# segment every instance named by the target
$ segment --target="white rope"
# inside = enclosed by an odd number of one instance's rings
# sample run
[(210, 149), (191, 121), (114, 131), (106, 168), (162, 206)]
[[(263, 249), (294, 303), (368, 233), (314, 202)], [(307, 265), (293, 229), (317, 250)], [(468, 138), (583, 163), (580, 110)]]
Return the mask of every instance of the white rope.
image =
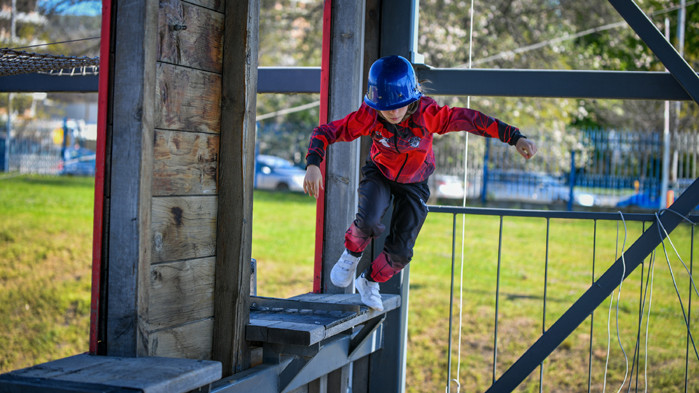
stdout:
[[(693, 279), (693, 276), (686, 264), (683, 260), (672, 241), (669, 235), (662, 224), (658, 218), (659, 227), (663, 230), (668, 241), (672, 247), (676, 255), (682, 264), (686, 271), (689, 277), (691, 284), (694, 289), (695, 293), (699, 296), (699, 292), (695, 283)], [(687, 217), (670, 209), (663, 209), (660, 211), (668, 211), (673, 213), (679, 216), (684, 220), (688, 222), (693, 225), (697, 225)]]
[(621, 258), (622, 260), (623, 269), (620, 281), (618, 292), (616, 310), (616, 320), (617, 340), (622, 351), (624, 356), (625, 362), (625, 371), (624, 378), (617, 392), (618, 393), (620, 392), (627, 380), (629, 366), (628, 357), (624, 349), (621, 339), (619, 329), (619, 309), (620, 297), (625, 274), (626, 274), (625, 247), (627, 236), (627, 232), (628, 232), (625, 220), (623, 214), (620, 210), (619, 212), (622, 221), (624, 225), (624, 240), (622, 244)]
[[(463, 276), (465, 260), (465, 239), (466, 217), (464, 213), (462, 217), (461, 263), (460, 268), (459, 301), (459, 315), (458, 342), (457, 346), (458, 350), (456, 376), (453, 380), (456, 384), (457, 389), (457, 393), (460, 393), (460, 377), (461, 355), (462, 330), (463, 320)], [(468, 132), (465, 132), (464, 155), (463, 197), (462, 200), (462, 207), (466, 207), (466, 200), (468, 192)], [(474, 0), (471, 0), (470, 9), (469, 49), (468, 56), (468, 68), (471, 69), (472, 65), (473, 32), (474, 10)], [(466, 106), (470, 108), (470, 94), (467, 98), (467, 102)], [(450, 391), (450, 385), (446, 388)], [(450, 375), (451, 377), (451, 370), (449, 370)]]
[(255, 121), (258, 121), (287, 114), (296, 112), (312, 108), (320, 105), (320, 101), (315, 101), (310, 103), (290, 108), (284, 109), (277, 111), (257, 116)]
[(648, 376), (647, 372), (648, 366), (648, 353), (649, 331), (649, 327), (651, 311), (652, 304), (653, 284), (654, 281), (655, 253), (653, 250), (650, 263), (650, 292), (648, 306), (648, 311), (646, 319), (645, 343), (644, 364), (644, 392), (647, 393), (648, 381)]
[[(626, 381), (628, 373), (628, 358), (622, 344), (620, 337), (618, 315), (619, 317), (619, 307), (621, 291), (625, 274), (626, 274), (625, 250), (625, 246), (628, 230), (623, 215), (623, 213), (619, 212), (624, 226), (624, 239), (622, 244), (621, 253), (622, 266), (623, 268), (618, 289), (616, 308), (616, 323), (617, 339), (624, 356), (626, 369), (623, 381), (617, 393), (619, 393)], [(611, 343), (611, 335), (610, 328), (612, 304), (614, 303), (613, 292), (610, 298), (608, 313), (607, 334), (607, 348), (604, 373), (603, 389), (603, 393), (606, 391), (607, 376)], [(619, 225), (617, 221), (617, 232), (616, 249), (618, 252), (619, 229)], [(618, 255), (615, 250), (615, 261)]]
[[(672, 280), (675, 291), (679, 301), (688, 335), (692, 343), (697, 359), (699, 360), (699, 354), (693, 336), (691, 332), (688, 318), (681, 297), (669, 258), (662, 235), (664, 233), (670, 244), (671, 244), (682, 264), (687, 267), (677, 251), (661, 221), (657, 213), (655, 214), (658, 225), (658, 231), (666, 260)], [(694, 284), (691, 272), (687, 270), (691, 283)], [(661, 233), (661, 228), (663, 233)]]

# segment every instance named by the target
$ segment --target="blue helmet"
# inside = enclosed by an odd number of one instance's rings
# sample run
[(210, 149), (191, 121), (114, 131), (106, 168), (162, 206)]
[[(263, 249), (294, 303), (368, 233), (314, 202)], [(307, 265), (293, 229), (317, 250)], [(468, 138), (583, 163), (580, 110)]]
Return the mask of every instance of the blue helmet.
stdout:
[(375, 61), (370, 68), (368, 76), (368, 86), (364, 101), (369, 106), (380, 111), (391, 110), (400, 108), (418, 100), (422, 95), (419, 89), (414, 69), (408, 60), (400, 56), (393, 55), (381, 58)]

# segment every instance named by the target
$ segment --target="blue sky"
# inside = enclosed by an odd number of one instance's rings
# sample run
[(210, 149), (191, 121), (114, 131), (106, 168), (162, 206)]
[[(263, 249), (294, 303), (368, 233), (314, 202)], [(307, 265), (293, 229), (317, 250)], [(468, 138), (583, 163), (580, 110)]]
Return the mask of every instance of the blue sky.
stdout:
[[(60, 14), (73, 15), (79, 15), (96, 16), (101, 14), (102, 5), (100, 0), (85, 0), (81, 1), (74, 5), (60, 8), (59, 11)], [(38, 5), (43, 8), (52, 4), (60, 3), (60, 0), (39, 0)]]

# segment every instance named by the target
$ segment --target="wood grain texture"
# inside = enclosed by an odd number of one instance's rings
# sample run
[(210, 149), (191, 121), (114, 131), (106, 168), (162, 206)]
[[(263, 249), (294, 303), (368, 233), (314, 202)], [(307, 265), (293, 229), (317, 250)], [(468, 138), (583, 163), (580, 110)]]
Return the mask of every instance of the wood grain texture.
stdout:
[(255, 140), (255, 119), (257, 88), (257, 71), (258, 23), (260, 2), (256, 0), (227, 0), (225, 7), (224, 54), (223, 64), (221, 133), (219, 175), (218, 219), (216, 253), (215, 318), (213, 359), (222, 362), (224, 377), (249, 368), (250, 364), (250, 353), (245, 336), (245, 327), (249, 320), (250, 268), (252, 236), (252, 214)]
[(109, 196), (108, 227), (105, 227), (107, 243), (105, 251), (106, 281), (107, 297), (100, 300), (106, 302), (106, 314), (100, 324), (106, 331), (106, 355), (119, 356), (143, 356), (146, 352), (142, 316), (147, 315), (148, 282), (150, 258), (151, 188), (152, 182), (151, 178), (155, 101), (157, 19), (158, 13), (157, 4), (152, 2), (117, 2), (111, 23), (114, 27), (112, 43), (113, 62), (110, 67), (110, 100), (108, 119), (112, 132), (105, 149), (109, 152), (108, 170)]
[[(381, 295), (385, 311), (377, 311), (369, 308), (362, 303), (359, 294), (320, 294), (308, 293), (291, 298), (299, 301), (305, 305), (310, 305), (322, 302), (329, 306), (336, 305), (338, 312), (327, 311), (327, 307), (318, 307), (316, 311), (283, 308), (259, 311), (253, 310), (250, 315), (250, 322), (246, 328), (246, 338), (250, 341), (257, 341), (271, 343), (307, 346), (312, 345), (346, 331), (369, 320), (380, 316), (400, 307), (402, 298), (398, 295)], [(361, 309), (357, 312), (345, 312), (346, 308), (340, 305), (358, 305)]]
[(153, 262), (160, 262), (181, 260), (213, 256), (216, 252), (216, 232), (217, 198), (213, 196), (196, 196), (192, 197), (158, 197), (152, 199), (152, 254)]
[[(0, 376), (0, 391), (7, 392), (27, 391), (32, 392), (44, 391), (77, 392), (132, 392), (155, 393), (186, 393), (221, 379), (221, 368), (218, 362), (202, 360), (179, 359), (159, 357), (123, 357), (95, 356), (81, 354), (60, 359), (4, 374)], [(21, 383), (13, 386), (12, 382)], [(6, 381), (13, 381), (5, 385)]]
[(154, 329), (160, 329), (202, 319), (213, 317), (213, 298), (215, 257), (206, 258), (158, 264), (151, 267), (151, 281), (149, 309), (149, 328)]
[(160, 0), (159, 8), (158, 61), (180, 65), (221, 74), (222, 63), (223, 21), (224, 17), (222, 13), (177, 0)]
[(224, 12), (225, 0), (187, 0), (187, 3), (189, 3), (220, 12)]
[(153, 173), (153, 196), (217, 194), (217, 180), (219, 141), (218, 135), (171, 131), (155, 130)]
[(206, 319), (173, 328), (157, 331), (148, 335), (148, 346), (150, 350), (150, 356), (157, 356), (178, 358), (199, 359), (211, 359), (212, 339), (213, 319)]
[(221, 75), (210, 73), (158, 62), (156, 72), (156, 97), (157, 109), (155, 114), (156, 128), (162, 129), (195, 131), (199, 132), (216, 133), (220, 132), (221, 112)]

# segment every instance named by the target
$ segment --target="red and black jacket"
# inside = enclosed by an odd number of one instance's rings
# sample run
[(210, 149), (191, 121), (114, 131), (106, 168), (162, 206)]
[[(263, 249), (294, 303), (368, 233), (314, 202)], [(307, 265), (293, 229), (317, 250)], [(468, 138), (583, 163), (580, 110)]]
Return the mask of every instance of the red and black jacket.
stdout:
[(370, 135), (373, 141), (370, 153), (371, 159), (388, 179), (401, 183), (416, 183), (426, 180), (435, 168), (432, 144), (434, 133), (443, 134), (456, 131), (464, 131), (487, 137), (495, 137), (514, 146), (521, 135), (518, 129), (499, 120), (472, 109), (456, 107), (440, 106), (431, 97), (421, 96), (417, 110), (399, 124), (391, 124), (383, 119), (376, 110), (363, 103), (358, 110), (349, 114), (344, 118), (317, 127), (312, 131), (308, 152), (306, 156), (307, 165), (319, 165), (323, 158), (328, 145), (340, 141), (351, 141), (360, 137)]

